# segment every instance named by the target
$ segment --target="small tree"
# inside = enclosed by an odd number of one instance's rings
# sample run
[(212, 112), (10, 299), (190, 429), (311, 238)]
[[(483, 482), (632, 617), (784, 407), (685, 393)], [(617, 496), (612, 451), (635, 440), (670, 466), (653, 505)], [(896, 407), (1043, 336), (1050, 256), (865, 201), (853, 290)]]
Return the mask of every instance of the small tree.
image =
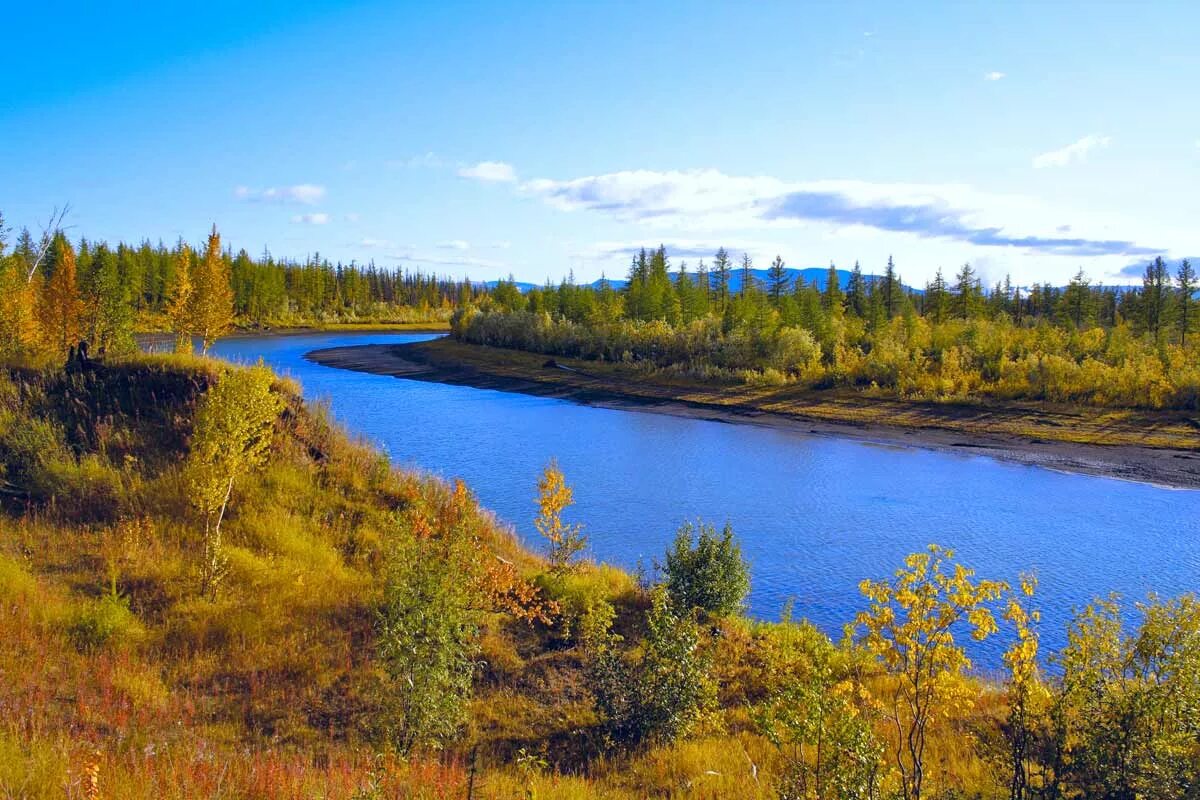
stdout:
[(181, 243), (175, 258), (174, 273), (166, 311), (172, 332), (175, 334), (175, 353), (188, 353), (192, 352), (193, 314), (193, 297), (194, 289), (191, 274), (191, 252), (187, 245)]
[(384, 669), (391, 680), (386, 702), (385, 730), (393, 746), (404, 755), (418, 748), (439, 749), (457, 734), (466, 720), (467, 703), (470, 698), (478, 648), (478, 613), (472, 610), (471, 582), (463, 580), (461, 567), (474, 561), (474, 553), (462, 552), (469, 540), (452, 536), (447, 539), (403, 539), (391, 549), (386, 563), (384, 598), (377, 617), (377, 647)]
[(679, 527), (673, 547), (666, 552), (665, 574), (668, 594), (677, 607), (687, 611), (697, 607), (711, 614), (724, 615), (736, 613), (742, 609), (749, 587), (749, 569), (734, 538), (732, 527), (728, 523), (719, 537), (713, 526), (702, 523), (695, 525), (688, 522)]
[(766, 699), (753, 711), (759, 730), (779, 750), (783, 766), (778, 788), (779, 800), (822, 800), (826, 798), (872, 800), (880, 796), (879, 780), (883, 765), (883, 749), (873, 732), (874, 709), (846, 657), (828, 638), (807, 624), (794, 625), (788, 618), (763, 642), (762, 671), (767, 691)]
[(1036, 578), (1031, 575), (1022, 575), (1020, 582), (1020, 591), (1010, 594), (1003, 615), (1004, 619), (1014, 628), (1015, 638), (1002, 657), (1009, 672), (1007, 690), (1008, 716), (1002, 730), (1007, 750), (1010, 800), (1024, 800), (1037, 795), (1031, 781), (1033, 771), (1031, 767), (1039, 739), (1040, 723), (1045, 717), (1049, 694), (1039, 675), (1038, 660), (1040, 638), (1036, 627), (1040, 619), (1040, 612), (1027, 606), (1036, 589)]
[(535, 520), (535, 527), (549, 543), (548, 557), (553, 571), (560, 572), (573, 568), (573, 559), (586, 547), (587, 539), (582, 532), (582, 525), (565, 523), (562, 519), (562, 512), (573, 503), (573, 490), (565, 481), (565, 476), (553, 459), (545, 468), (538, 482), (538, 496), (537, 501), (539, 512)]
[(222, 549), (221, 528), (236, 480), (265, 463), (272, 438), (274, 423), (282, 407), (281, 399), (270, 389), (275, 376), (261, 363), (255, 367), (229, 370), (205, 394), (197, 410), (187, 468), (188, 482), (192, 502), (204, 519), (204, 552), (201, 572), (203, 592), (214, 599), (225, 570), (225, 559)]
[(202, 351), (206, 353), (216, 339), (225, 334), (232, 326), (234, 309), (230, 269), (222, 254), (220, 237), (214, 224), (210, 234), (203, 259), (196, 266), (193, 278), (193, 287), (190, 306), (192, 323), (195, 333), (202, 339)]
[(898, 736), (894, 756), (905, 800), (920, 800), (925, 784), (924, 750), (932, 723), (962, 711), (973, 703), (974, 691), (962, 678), (970, 663), (963, 647), (955, 642), (954, 630), (965, 622), (975, 640), (982, 641), (998, 630), (989, 604), (999, 598), (1008, 587), (1003, 582), (983, 580), (973, 581), (974, 572), (958, 563), (947, 569), (954, 552), (931, 544), (926, 552), (910, 554), (891, 581), (862, 581), (860, 589), (870, 602), (870, 608), (857, 616), (855, 624), (864, 630), (863, 642), (894, 675), (887, 712)]
[(701, 630), (693, 616), (678, 614), (663, 588), (657, 586), (651, 597), (651, 607), (647, 613), (647, 632), (640, 660), (632, 660), (615, 649), (615, 640), (597, 650), (592, 667), (592, 685), (598, 708), (613, 738), (620, 744), (637, 745), (650, 740), (671, 741), (690, 732), (716, 704), (716, 687), (709, 673), (709, 660), (701, 648)]

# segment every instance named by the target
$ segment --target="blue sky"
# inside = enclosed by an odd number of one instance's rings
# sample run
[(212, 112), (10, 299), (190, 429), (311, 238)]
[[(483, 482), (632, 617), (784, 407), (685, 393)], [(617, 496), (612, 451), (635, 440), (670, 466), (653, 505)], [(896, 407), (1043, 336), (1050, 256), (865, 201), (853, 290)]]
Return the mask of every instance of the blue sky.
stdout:
[(6, 10), (6, 46), (0, 50), (0, 208), (11, 225), (36, 225), (54, 206), (70, 202), (72, 233), (97, 238), (199, 241), (213, 222), (232, 246), (296, 259), (312, 254), (489, 279), (512, 273), (525, 280), (624, 274), (630, 248), (660, 243), (693, 266), (721, 245), (764, 266), (778, 252), (792, 267), (853, 264), (877, 271), (891, 254), (910, 284), (970, 261), (988, 280), (1063, 281), (1078, 269), (1111, 284), (1158, 252), (1173, 258), (1200, 255), (1200, 47), (1200, 4), (584, 3), (217, 3), (203, 4), (24, 4)]

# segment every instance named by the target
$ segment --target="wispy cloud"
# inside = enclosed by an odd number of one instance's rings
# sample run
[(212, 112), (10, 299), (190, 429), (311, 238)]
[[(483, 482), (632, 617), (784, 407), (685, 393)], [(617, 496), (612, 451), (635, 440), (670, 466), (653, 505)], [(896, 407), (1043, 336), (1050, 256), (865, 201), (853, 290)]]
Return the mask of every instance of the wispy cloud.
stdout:
[(1132, 255), (1157, 253), (1159, 249), (1142, 247), (1131, 241), (1073, 237), (1012, 234), (997, 226), (982, 226), (968, 222), (968, 212), (938, 203), (914, 204), (860, 204), (843, 195), (827, 192), (795, 192), (782, 198), (764, 213), (767, 219), (792, 219), (825, 221), (839, 224), (860, 225), (886, 231), (912, 234), (925, 238), (945, 238), (988, 247), (1012, 247), (1057, 255), (1094, 256), (1127, 254)]
[(514, 182), (518, 179), (515, 169), (508, 163), (496, 161), (485, 161), (469, 166), (464, 166), (458, 170), (458, 176), (486, 182)]
[(1062, 148), (1037, 155), (1032, 160), (1033, 167), (1038, 169), (1056, 167), (1063, 167), (1073, 163), (1085, 161), (1092, 151), (1107, 148), (1111, 142), (1111, 137), (1094, 134), (1090, 134)]
[(1006, 77), (1006, 73), (999, 71), (992, 71), (985, 73), (983, 77), (987, 81), (998, 81)]
[[(520, 190), (565, 211), (586, 210), (610, 215), (620, 220), (690, 230), (745, 230), (750, 228), (824, 224), (835, 229), (864, 229), (955, 241), (986, 247), (1008, 247), (1054, 255), (1089, 256), (1124, 254), (1133, 256), (1161, 251), (1130, 240), (1107, 236), (1061, 235), (1062, 220), (1050, 221), (1047, 210), (1031, 198), (983, 193), (964, 185), (879, 184), (857, 181), (786, 182), (772, 177), (738, 177), (711, 170), (661, 172), (638, 170), (559, 181), (542, 179), (525, 182)], [(1082, 229), (1100, 231), (1104, 227), (1096, 224)], [(1077, 223), (1067, 230), (1079, 230)]]
[(253, 189), (244, 185), (236, 187), (234, 191), (235, 196), (241, 199), (253, 202), (297, 203), (312, 205), (323, 199), (326, 193), (325, 187), (312, 184), (298, 184), (293, 186), (277, 187), (272, 187), (264, 189)]
[(293, 216), (290, 220), (295, 223), (314, 225), (326, 225), (330, 220), (330, 214), (322, 212), (316, 212), (297, 215)]
[(445, 249), (463, 251), (470, 249), (469, 241), (461, 240), (452, 240), (441, 242), (436, 245), (439, 249)]
[(621, 241), (600, 241), (570, 251), (569, 256), (587, 261), (610, 261), (616, 258), (627, 260), (637, 254), (641, 249), (652, 250), (662, 245), (671, 259), (695, 259), (710, 260), (717, 250), (723, 247), (731, 254), (749, 253), (755, 261), (768, 258), (783, 250), (783, 246), (773, 243), (732, 238), (727, 241), (711, 239), (668, 238), (664, 240), (654, 239), (639, 242)]

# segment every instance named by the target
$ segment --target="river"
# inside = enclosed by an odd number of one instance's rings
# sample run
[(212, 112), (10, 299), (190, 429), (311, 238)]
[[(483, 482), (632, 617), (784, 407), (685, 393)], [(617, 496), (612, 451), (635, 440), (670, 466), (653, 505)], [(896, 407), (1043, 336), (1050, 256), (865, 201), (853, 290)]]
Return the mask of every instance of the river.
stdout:
[[(906, 554), (934, 542), (954, 548), (959, 559), (985, 577), (1013, 580), (1024, 570), (1038, 574), (1044, 649), (1061, 647), (1072, 609), (1096, 596), (1118, 591), (1132, 602), (1154, 591), (1166, 596), (1196, 589), (1200, 572), (1200, 491), (1171, 489), (1002, 462), (988, 457), (873, 444), (759, 427), (579, 405), (569, 401), (387, 377), (323, 367), (304, 360), (304, 353), (318, 348), (373, 343), (403, 343), (432, 337), (420, 334), (320, 333), (223, 339), (214, 346), (216, 355), (239, 361), (262, 360), (300, 381), (309, 400), (328, 400), (338, 421), (386, 451), (395, 463), (449, 478), (462, 477), (485, 505), (514, 526), (527, 544), (539, 546), (533, 526), (535, 483), (544, 464), (556, 457), (576, 495), (568, 519), (584, 523), (593, 558), (629, 568), (659, 560), (682, 520), (695, 519), (733, 525), (751, 567), (750, 613), (771, 620), (793, 599), (796, 617), (807, 617), (835, 637), (865, 604), (856, 586), (862, 578), (889, 576)], [(1000, 643), (972, 647), (979, 666), (998, 668)]]

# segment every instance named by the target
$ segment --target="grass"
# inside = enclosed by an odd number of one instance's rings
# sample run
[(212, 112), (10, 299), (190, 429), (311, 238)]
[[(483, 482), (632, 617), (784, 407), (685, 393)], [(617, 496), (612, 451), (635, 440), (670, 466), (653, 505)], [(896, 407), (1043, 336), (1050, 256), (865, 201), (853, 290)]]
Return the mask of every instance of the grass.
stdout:
[[(0, 376), (0, 447), (21, 421), (40, 420), (63, 444), (31, 479), (37, 490), (0, 512), (0, 798), (264, 798), (462, 798), (472, 781), (478, 798), (773, 798), (779, 755), (750, 723), (749, 706), (763, 689), (757, 650), (774, 637), (817, 635), (800, 626), (729, 620), (711, 630), (723, 705), (696, 738), (630, 752), (604, 748), (579, 640), (582, 619), (610, 607), (615, 630), (635, 645), (643, 633), (646, 593), (628, 573), (595, 563), (551, 581), (542, 559), (522, 546), (462, 489), (420, 474), (393, 470), (379, 453), (346, 435), (286, 381), (275, 384), (286, 404), (268, 466), (236, 487), (225, 530), (230, 570), (216, 602), (199, 596), (200, 537), (181, 470), (196, 400), (227, 366), (200, 357), (142, 356), (80, 375), (14, 369)], [(381, 742), (377, 724), (383, 684), (373, 648), (374, 614), (381, 595), (381, 567), (391, 536), (438, 536), (465, 514), (481, 533), (481, 547), (536, 583), (564, 612), (553, 624), (531, 623), (494, 609), (487, 614), (469, 727), (445, 750), (399, 759)], [(933, 745), (936, 772), (975, 792), (1000, 793), (966, 734), (977, 717), (959, 717), (941, 729)], [(995, 714), (995, 699), (985, 693), (975, 715)], [(70, 484), (92, 487), (88, 492), (62, 493)], [(110, 498), (98, 507), (96, 490)]]

